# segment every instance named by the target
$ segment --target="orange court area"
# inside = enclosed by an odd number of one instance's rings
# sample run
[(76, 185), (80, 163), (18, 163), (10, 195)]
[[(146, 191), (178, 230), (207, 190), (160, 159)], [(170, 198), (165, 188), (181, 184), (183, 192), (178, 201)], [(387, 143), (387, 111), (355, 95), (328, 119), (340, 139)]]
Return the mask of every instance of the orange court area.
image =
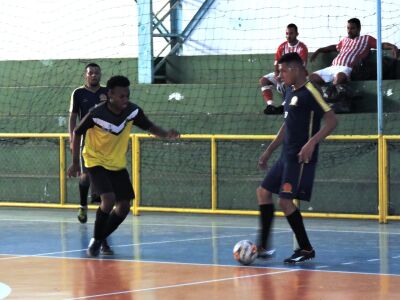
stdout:
[(109, 260), (39, 257), (28, 257), (2, 256), (0, 260), (1, 282), (8, 285), (12, 290), (7, 299), (140, 299), (232, 299), (283, 299), (395, 299), (399, 299), (400, 276), (378, 275), (355, 273), (332, 272), (296, 269), (261, 268), (191, 264), (144, 262)]

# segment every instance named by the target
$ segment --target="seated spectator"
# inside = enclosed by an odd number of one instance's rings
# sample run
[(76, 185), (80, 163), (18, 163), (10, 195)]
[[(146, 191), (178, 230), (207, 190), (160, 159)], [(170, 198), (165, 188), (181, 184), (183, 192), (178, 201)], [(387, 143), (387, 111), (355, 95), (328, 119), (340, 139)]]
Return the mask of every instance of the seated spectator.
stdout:
[(274, 104), (273, 100), (272, 87), (276, 88), (278, 92), (283, 93), (284, 86), (278, 76), (279, 75), (279, 71), (277, 62), (284, 54), (292, 52), (297, 52), (302, 59), (306, 68), (308, 54), (308, 50), (305, 44), (297, 40), (298, 32), (298, 27), (294, 24), (289, 24), (286, 29), (286, 41), (279, 45), (275, 55), (274, 72), (268, 74), (261, 77), (259, 81), (261, 86), (261, 90), (266, 107), (263, 112), (266, 114), (283, 114), (283, 106), (281, 105), (277, 107)]
[[(356, 18), (348, 20), (347, 28), (348, 36), (342, 39), (337, 45), (333, 45), (318, 49), (311, 57), (311, 61), (315, 60), (319, 53), (325, 53), (338, 51), (339, 53), (332, 62), (332, 66), (316, 71), (309, 76), (310, 80), (320, 85), (327, 83), (332, 83), (337, 93), (337, 97), (340, 98), (340, 95), (346, 93), (346, 88), (343, 84), (347, 83), (350, 80), (352, 71), (354, 67), (362, 62), (368, 55), (371, 49), (377, 47), (377, 42), (374, 37), (367, 35), (360, 36), (361, 26), (360, 20)], [(391, 50), (394, 58), (397, 59), (398, 53), (398, 49), (395, 45), (388, 43), (382, 43), (382, 49)], [(329, 94), (324, 92), (324, 96), (329, 98)]]

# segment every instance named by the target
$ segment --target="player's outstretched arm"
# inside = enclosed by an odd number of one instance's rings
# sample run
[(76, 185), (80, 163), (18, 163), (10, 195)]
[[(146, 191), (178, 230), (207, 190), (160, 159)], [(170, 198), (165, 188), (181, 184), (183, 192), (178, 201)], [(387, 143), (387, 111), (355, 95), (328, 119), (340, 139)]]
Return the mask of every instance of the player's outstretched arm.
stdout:
[(75, 177), (80, 175), (80, 167), (79, 158), (81, 135), (76, 134), (74, 130), (72, 140), (72, 163), (68, 169), (67, 172), (68, 177)]
[(269, 145), (267, 148), (260, 157), (258, 163), (258, 167), (264, 171), (267, 167), (267, 163), (272, 154), (275, 150), (277, 148), (281, 145), (284, 139), (285, 127), (284, 123), (278, 132), (277, 136), (275, 138)]
[(166, 130), (156, 125), (154, 125), (147, 130), (152, 134), (162, 138), (172, 139), (176, 139), (180, 137), (180, 133), (173, 129)]
[(310, 59), (311, 62), (313, 62), (319, 54), (320, 53), (324, 53), (335, 52), (337, 51), (336, 46), (337, 45), (331, 45), (329, 46), (317, 49), (312, 55)]
[(337, 124), (337, 119), (335, 113), (331, 110), (324, 114), (324, 126), (306, 143), (298, 154), (299, 161), (300, 163), (304, 162), (307, 163), (311, 160), (315, 147), (320, 141), (324, 139), (336, 128)]

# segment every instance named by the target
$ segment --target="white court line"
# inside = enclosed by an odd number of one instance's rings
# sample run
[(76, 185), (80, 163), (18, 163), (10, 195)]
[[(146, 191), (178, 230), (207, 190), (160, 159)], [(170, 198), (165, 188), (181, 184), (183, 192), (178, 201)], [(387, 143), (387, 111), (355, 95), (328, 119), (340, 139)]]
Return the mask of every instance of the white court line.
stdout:
[[(193, 241), (210, 240), (215, 239), (219, 239), (237, 237), (246, 237), (250, 235), (255, 235), (258, 233), (254, 233), (252, 234), (230, 235), (219, 236), (215, 236), (199, 238), (184, 239), (176, 240), (159, 241), (128, 244), (118, 245), (113, 245), (113, 248), (129, 247), (133, 246), (150, 245), (158, 244), (173, 243)], [(86, 249), (81, 249), (62, 251), (43, 253), (28, 255), (3, 254), (0, 254), (1, 255), (9, 255), (13, 257), (6, 257), (0, 258), (0, 260), (8, 260), (28, 257), (45, 256), (53, 255), (58, 254), (62, 254), (78, 252), (86, 251), (88, 249), (84, 248)]]
[(244, 279), (265, 276), (276, 275), (285, 273), (296, 272), (296, 269), (290, 269), (292, 270), (287, 270), (275, 272), (271, 273), (271, 272), (266, 273), (249, 275), (232, 277), (217, 279), (202, 281), (193, 282), (173, 285), (161, 286), (149, 288), (140, 289), (109, 293), (85, 296), (74, 298), (69, 298), (68, 300), (88, 299), (100, 297), (117, 295), (134, 293), (152, 291), (166, 289), (177, 288), (204, 284), (221, 282), (240, 279)]
[[(187, 224), (153, 223), (140, 223), (140, 220), (136, 225), (134, 221), (132, 223), (133, 226), (137, 225), (138, 226), (152, 226), (175, 227), (182, 227), (205, 228), (217, 228), (240, 229), (258, 229), (258, 227), (254, 226), (242, 226), (220, 225), (211, 225), (191, 224)], [(79, 223), (74, 220), (60, 220), (26, 219), (11, 219), (9, 218), (5, 219), (1, 219), (0, 217), (0, 221), (4, 221), (27, 222), (31, 222), (58, 223), (65, 223), (81, 225)], [(94, 224), (94, 221), (89, 221), (85, 224)], [(288, 228), (282, 229), (284, 228), (282, 228), (278, 230), (288, 230)]]
[[(174, 227), (182, 227), (205, 228), (216, 228), (239, 229), (258, 229), (258, 226), (239, 226), (217, 225), (211, 225), (189, 224), (178, 224), (156, 223), (140, 223), (136, 224), (133, 222), (132, 226), (151, 226)], [(371, 231), (349, 230), (325, 229), (314, 229), (310, 227), (306, 231), (313, 232), (324, 232), (345, 233), (368, 234), (398, 235), (400, 235), (400, 232), (387, 232)], [(80, 225), (78, 222), (74, 221), (50, 220), (41, 220), (31, 219), (33, 220), (25, 219), (0, 219), (0, 221), (30, 222), (39, 222), (58, 223), (62, 222), (63, 223), (70, 223)], [(287, 228), (276, 227), (272, 230), (279, 230), (287, 232), (292, 232)], [(94, 224), (94, 220), (93, 222), (87, 222), (87, 224)]]
[[(400, 235), (400, 232), (389, 232), (371, 231), (366, 231), (348, 230), (340, 230), (322, 229), (314, 229), (310, 228), (309, 230), (308, 228), (305, 230), (312, 232), (330, 232), (347, 233), (366, 234), (373, 234), (392, 235)], [(278, 229), (280, 228), (276, 228), (274, 229)]]
[(355, 263), (357, 262), (343, 262), (345, 263), (341, 263), (341, 265), (350, 265)]
[[(151, 226), (174, 227), (182, 227), (205, 228), (217, 228), (240, 229), (258, 229), (258, 227), (254, 226), (240, 226), (222, 225), (224, 224), (218, 225), (211, 225), (191, 224), (187, 224), (153, 223), (140, 223), (140, 221), (136, 224), (134, 220), (132, 223), (133, 226), (137, 225), (138, 226)], [(26, 219), (1, 219), (0, 217), (0, 221), (5, 221), (28, 222), (38, 222), (59, 223), (61, 222), (63, 223), (78, 224), (79, 226), (78, 222), (70, 220), (60, 220)], [(94, 221), (89, 221), (85, 224), (94, 224)], [(283, 228), (279, 230), (288, 230), (288, 228), (283, 229)]]
[(366, 261), (369, 261), (367, 262), (379, 261), (381, 259), (370, 259)]
[(400, 258), (400, 254), (399, 256), (395, 256), (391, 258), (395, 259)]
[(320, 266), (316, 266), (317, 269), (323, 268), (327, 268), (330, 266), (324, 265)]

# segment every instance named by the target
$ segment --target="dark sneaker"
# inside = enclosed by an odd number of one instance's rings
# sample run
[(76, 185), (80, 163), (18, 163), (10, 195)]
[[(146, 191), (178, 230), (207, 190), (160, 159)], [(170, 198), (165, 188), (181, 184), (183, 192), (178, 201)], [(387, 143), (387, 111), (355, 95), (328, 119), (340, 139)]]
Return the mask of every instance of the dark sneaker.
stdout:
[(100, 254), (101, 253), (103, 255), (114, 255), (114, 252), (108, 244), (106, 239), (101, 242)]
[(92, 195), (91, 198), (91, 203), (101, 203), (101, 199), (100, 196), (96, 195)]
[(277, 249), (273, 249), (267, 250), (261, 247), (258, 247), (257, 251), (258, 253), (257, 259), (267, 260), (271, 259), (275, 256), (276, 250)]
[(284, 112), (284, 106), (282, 105), (278, 106), (276, 108), (276, 114), (283, 114)]
[(341, 84), (337, 84), (339, 85), (336, 85), (337, 95), (338, 98), (341, 98), (347, 96), (347, 89), (346, 85)]
[(282, 105), (277, 107), (276, 107), (273, 105), (267, 105), (265, 109), (264, 110), (264, 114), (268, 115), (272, 115), (283, 114), (283, 112), (284, 110)]
[(355, 98), (357, 95), (357, 91), (347, 84), (337, 84), (336, 87), (337, 93), (339, 98)]
[(78, 212), (77, 217), (80, 223), (82, 223), (82, 224), (87, 222), (87, 210), (88, 209), (80, 207), (82, 208), (79, 208)]
[(284, 260), (284, 263), (289, 264), (294, 264), (305, 261), (313, 259), (315, 256), (315, 251), (313, 248), (312, 250), (296, 249), (291, 257), (288, 258)]
[(323, 85), (321, 88), (322, 96), (326, 102), (331, 103), (333, 103), (337, 101), (338, 99), (338, 94), (337, 90), (334, 85), (329, 84), (327, 85)]
[(89, 246), (88, 244), (87, 255), (90, 257), (97, 257), (99, 255), (100, 249), (102, 242), (101, 240), (95, 240), (93, 237), (90, 241)]

